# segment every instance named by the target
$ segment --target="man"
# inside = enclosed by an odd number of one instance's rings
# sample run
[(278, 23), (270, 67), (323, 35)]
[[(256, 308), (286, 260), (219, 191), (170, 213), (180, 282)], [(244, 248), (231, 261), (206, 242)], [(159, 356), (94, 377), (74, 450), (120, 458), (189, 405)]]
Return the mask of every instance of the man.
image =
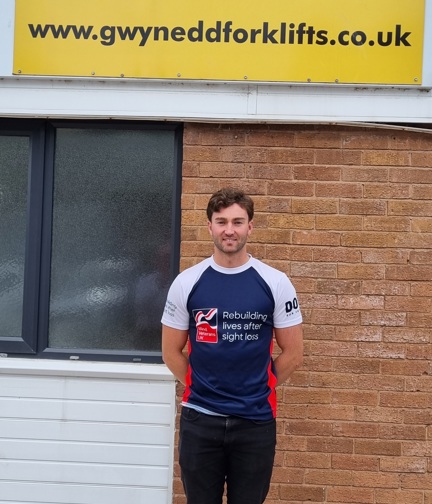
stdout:
[[(251, 198), (238, 189), (226, 188), (214, 193), (207, 206), (208, 228), (214, 243), (214, 255), (179, 274), (170, 288), (162, 321), (162, 349), (164, 362), (185, 388), (180, 424), (179, 459), (182, 480), (188, 504), (221, 504), (226, 482), (228, 504), (262, 504), (268, 492), (273, 467), (276, 439), (276, 385), (283, 383), (302, 362), (303, 348), (302, 319), (294, 287), (285, 274), (251, 257), (246, 250), (247, 241), (253, 229), (254, 204)], [(273, 333), (282, 352), (272, 361)], [(188, 356), (182, 352), (188, 342)]]

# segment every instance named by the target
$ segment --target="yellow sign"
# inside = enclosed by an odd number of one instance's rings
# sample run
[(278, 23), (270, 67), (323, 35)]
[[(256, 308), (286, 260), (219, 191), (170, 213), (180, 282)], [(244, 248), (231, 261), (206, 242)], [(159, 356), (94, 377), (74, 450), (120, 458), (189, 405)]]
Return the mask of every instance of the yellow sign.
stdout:
[(121, 2), (114, 0), (16, 0), (14, 74), (31, 75), (109, 77), (243, 81), (420, 85), (422, 81), (422, 65), (425, 0), (282, 0), (237, 2), (230, 0), (207, 2), (200, 0), (129, 0)]

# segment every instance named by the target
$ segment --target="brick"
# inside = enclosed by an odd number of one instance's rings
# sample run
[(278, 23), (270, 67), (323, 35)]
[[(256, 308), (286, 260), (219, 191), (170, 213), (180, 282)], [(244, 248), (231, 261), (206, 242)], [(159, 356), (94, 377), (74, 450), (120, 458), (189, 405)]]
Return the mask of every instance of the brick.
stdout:
[(272, 129), (267, 130), (252, 130), (247, 133), (246, 137), (246, 141), (248, 145), (258, 146), (279, 147), (294, 147), (295, 139), (295, 133), (292, 131), (275, 131)]
[(372, 199), (406, 199), (410, 197), (411, 193), (411, 187), (409, 184), (391, 183), (386, 184), (380, 183), (379, 184), (373, 183), (368, 183), (364, 185), (363, 194), (365, 198)]
[(381, 470), (385, 472), (410, 473), (427, 473), (427, 459), (419, 457), (404, 457), (400, 456), (398, 457), (384, 457), (381, 461)]
[(323, 487), (319, 487), (304, 485), (281, 485), (280, 490), (280, 495), (282, 499), (289, 502), (293, 502), (297, 500), (303, 502), (325, 502), (325, 490)]
[(380, 309), (384, 308), (384, 296), (361, 296), (343, 295), (339, 295), (337, 303), (337, 308), (342, 309), (373, 310)]
[(279, 260), (296, 260), (298, 256), (305, 260), (313, 261), (312, 249), (304, 250), (302, 247), (298, 248), (292, 247), (288, 247), (282, 244), (270, 244), (266, 246), (266, 258), (270, 260), (272, 259)]
[(317, 469), (309, 469), (305, 474), (305, 483), (312, 485), (321, 485), (344, 486), (348, 485), (352, 486), (354, 483), (354, 479), (352, 471), (338, 470), (333, 470), (329, 471)]
[(377, 406), (379, 400), (377, 391), (350, 391), (344, 390), (342, 391), (334, 391), (332, 395), (332, 403), (335, 404), (361, 405), (370, 406)]
[(276, 214), (274, 215), (270, 215), (268, 219), (268, 223), (269, 227), (273, 228), (294, 229), (313, 229), (314, 225), (314, 218), (311, 216), (298, 215), (286, 214)]
[(324, 232), (316, 231), (293, 231), (293, 244), (300, 245), (312, 245), (331, 246), (335, 247), (339, 245), (340, 241), (340, 237), (339, 233)]
[(402, 344), (391, 343), (371, 342), (361, 343), (360, 342), (358, 352), (359, 356), (367, 358), (392, 359), (404, 359), (406, 356), (406, 346)]
[(285, 455), (284, 465), (288, 467), (307, 468), (331, 468), (331, 458), (329, 454), (323, 453), (305, 453), (287, 452)]
[[(412, 166), (417, 167), (428, 167), (428, 168), (432, 167), (432, 154), (429, 152), (413, 152), (411, 155), (411, 162)], [(424, 179), (425, 183), (430, 181), (428, 179)], [(422, 170), (422, 172), (426, 172), (428, 170)], [(420, 171), (418, 170), (409, 170), (412, 171)]]
[(326, 215), (317, 215), (316, 220), (316, 229), (337, 230), (356, 230), (358, 231), (363, 229), (363, 221), (362, 217), (357, 216), (335, 215), (328, 216)]
[(297, 390), (290, 388), (284, 390), (284, 395), (283, 399), (285, 404), (293, 404), (297, 403), (302, 404), (306, 403), (309, 405), (318, 403), (319, 404), (329, 404), (331, 401), (331, 391), (327, 390), (317, 389), (310, 389), (306, 390), (299, 389)]
[(254, 242), (261, 243), (279, 244), (282, 243), (288, 244), (291, 243), (291, 230), (281, 229), (263, 229), (255, 228), (253, 231), (253, 238)]
[(424, 298), (412, 296), (411, 297), (405, 296), (387, 296), (385, 302), (385, 309), (392, 311), (401, 311), (403, 310), (409, 312), (432, 312), (432, 298)]
[(397, 441), (359, 440), (356, 440), (354, 446), (354, 450), (356, 454), (367, 455), (382, 455), (396, 457), (400, 457), (402, 452), (401, 442)]
[(413, 442), (407, 441), (403, 443), (403, 455), (407, 457), (424, 457), (428, 458), (432, 456), (432, 441), (420, 442), (421, 441)]
[(301, 484), (304, 479), (304, 475), (305, 471), (288, 467), (274, 467), (272, 475), (272, 483), (285, 483), (289, 482), (292, 484)]
[(376, 456), (353, 455), (345, 454), (335, 454), (332, 458), (332, 469), (339, 469), (359, 471), (378, 471), (379, 467), (380, 458)]
[(338, 201), (333, 199), (334, 200), (324, 199), (313, 199), (309, 198), (305, 199), (300, 198), (292, 201), (292, 212), (296, 214), (336, 214), (338, 211)]
[(401, 425), (380, 425), (379, 434), (380, 439), (393, 439), (416, 440), (426, 440), (426, 426)]
[(322, 310), (318, 309), (313, 311), (310, 319), (310, 323), (314, 324), (335, 325), (343, 325), (350, 324), (357, 325), (359, 322), (359, 313), (355, 311), (351, 311), (347, 310), (339, 312), (332, 310)]
[(359, 232), (343, 232), (341, 236), (341, 245), (345, 247), (364, 247), (368, 248), (372, 247), (376, 248), (377, 247), (383, 248), (388, 247), (396, 247), (399, 236), (395, 233), (369, 232), (357, 233)]
[(427, 409), (432, 407), (432, 398), (430, 394), (426, 393), (417, 392), (409, 391), (411, 392), (403, 394), (394, 392), (382, 392), (380, 398), (380, 405), (384, 407), (392, 407), (415, 408)]
[(428, 185), (415, 185), (411, 186), (411, 195), (412, 199), (416, 200), (421, 199), (428, 200), (432, 200), (432, 184)]
[(432, 250), (428, 251), (411, 251), (409, 255), (409, 262), (412, 264), (431, 264), (432, 266)]
[(307, 277), (318, 278), (332, 278), (336, 277), (336, 266), (331, 264), (329, 265), (323, 265), (312, 263), (295, 263), (291, 265), (291, 271), (293, 276)]
[(334, 339), (342, 341), (367, 341), (371, 342), (373, 341), (377, 342), (382, 341), (383, 337), (383, 329), (379, 327), (370, 326), (366, 327), (356, 327), (347, 326), (343, 327), (335, 327), (336, 333)]
[(421, 359), (432, 360), (432, 347), (430, 344), (422, 345), (417, 343), (415, 344), (407, 344), (406, 355), (407, 359)]
[(202, 145), (208, 145), (221, 146), (219, 145), (230, 146), (235, 145), (237, 146), (246, 144), (246, 131), (241, 131), (226, 129), (205, 128), (201, 130), (200, 143)]
[(407, 217), (379, 217), (371, 216), (373, 217), (366, 216), (363, 221), (364, 225), (364, 229), (370, 231), (385, 231), (406, 232), (410, 231), (411, 227), (411, 220)]
[(379, 438), (379, 426), (375, 423), (366, 423), (344, 422), (335, 422), (333, 425), (333, 435), (336, 436), (354, 438)]
[[(330, 423), (321, 421), (302, 420), (300, 421), (287, 421), (285, 425), (285, 435), (306, 436), (315, 436), (319, 435), (324, 436), (330, 436), (332, 429)], [(299, 465), (293, 465), (296, 467), (302, 467)]]
[(313, 165), (297, 166), (297, 165), (293, 167), (293, 175), (294, 179), (301, 180), (326, 181), (340, 181), (341, 172), (340, 168), (332, 166), (321, 166)]
[(337, 270), (338, 272), (338, 278), (343, 279), (383, 279), (385, 274), (385, 270), (383, 265), (371, 265), (361, 264), (359, 265), (339, 265)]
[(406, 391), (432, 392), (432, 376), (423, 376), (421, 377), (410, 377), (406, 378)]
[[(378, 489), (381, 488), (391, 489), (392, 488), (399, 489), (400, 484), (400, 480), (398, 475), (386, 473), (380, 473), (363, 471), (361, 472), (354, 472), (352, 479), (353, 481), (352, 486), (357, 487), (369, 487)], [(404, 501), (395, 501), (391, 504), (398, 504)]]
[(402, 201), (388, 201), (388, 215), (406, 215), (414, 217), (415, 216), (432, 216), (432, 203), (428, 202), (420, 201)]
[(284, 196), (309, 197), (313, 197), (314, 188), (314, 184), (311, 182), (288, 181), (278, 181), (274, 182), (268, 182), (268, 189), (269, 193), (273, 196), (283, 195)]
[[(354, 150), (342, 149), (316, 149), (315, 152), (315, 163), (319, 165), (360, 165), (362, 158), (361, 152)], [(344, 169), (342, 173), (345, 173), (346, 169)], [(342, 180), (347, 180), (343, 178)]]
[(408, 261), (408, 257), (409, 253), (407, 251), (399, 250), (387, 249), (383, 250), (377, 249), (372, 249), (368, 250), (362, 250), (362, 260), (364, 263), (395, 264), (406, 264)]
[(393, 504), (397, 503), (410, 504), (424, 504), (423, 497), (423, 492), (417, 491), (418, 492), (413, 491), (391, 490), (378, 489), (376, 492), (376, 504)]
[(340, 201), (340, 213), (343, 214), (368, 215), (386, 215), (387, 211), (387, 205), (385, 201), (372, 199), (368, 200), (350, 200), (346, 199)]
[[(338, 359), (334, 361), (334, 371), (358, 374), (364, 375), (367, 374), (378, 374), (380, 371), (380, 364), (378, 361), (374, 361), (370, 359), (363, 359), (357, 358), (353, 359), (346, 358), (342, 359)], [(358, 350), (355, 352), (358, 353)]]
[(432, 292), (432, 282), (430, 281), (422, 281), (418, 283), (413, 283), (413, 281), (410, 285), (410, 292), (415, 296), (430, 296)]
[(286, 212), (291, 213), (291, 209), (292, 203), (291, 199), (284, 196), (276, 196), (272, 195), (271, 197), (265, 196), (258, 196), (254, 197), (255, 209), (257, 211), (277, 213), (283, 212), (284, 213)]
[[(396, 390), (401, 391), (405, 390), (405, 380), (403, 377), (393, 376), (388, 376), (381, 374), (383, 375), (371, 375), (359, 376), (357, 383), (357, 389), (376, 390)], [(380, 371), (382, 367), (380, 362)]]
[(388, 342), (402, 343), (403, 342), (408, 343), (412, 342), (417, 344), (422, 343), (429, 343), (431, 339), (430, 329), (412, 328), (403, 328), (384, 328), (383, 335), (383, 341)]
[(327, 295), (311, 294), (303, 294), (301, 297), (301, 309), (308, 308), (327, 308), (329, 309), (333, 307), (337, 304), (337, 300), (336, 296)]
[(186, 123), (184, 127), (183, 137), (183, 141), (185, 145), (199, 145), (201, 141), (201, 135), (202, 127), (199, 126), (194, 124)]
[(266, 159), (268, 163), (273, 164), (312, 164), (314, 161), (314, 156), (313, 152), (309, 149), (291, 149), (287, 148), (283, 149), (277, 148), (272, 149), (266, 149)]
[[(322, 326), (318, 327), (310, 325), (308, 325), (303, 328), (303, 332), (308, 341), (316, 339), (322, 339), (326, 340), (326, 339), (330, 340), (335, 339), (335, 333), (336, 335), (335, 327), (329, 326)], [(304, 294), (300, 295), (301, 303), (302, 308), (303, 306), (303, 298)]]
[(353, 294), (360, 294), (361, 286), (361, 282), (357, 280), (320, 279), (318, 279), (316, 287), (316, 293), (341, 294), (346, 294), (344, 295)]
[(329, 503), (333, 502), (347, 504), (373, 504), (375, 499), (374, 498), (374, 490), (365, 488), (335, 487), (329, 487), (327, 493), (327, 502)]
[(309, 131), (305, 130), (296, 132), (295, 139), (295, 143), (296, 147), (321, 148), (340, 148), (342, 144), (341, 136), (332, 132), (322, 131), (324, 130), (320, 129), (315, 131)]
[(408, 153), (404, 152), (391, 151), (387, 150), (376, 150), (372, 151), (364, 151), (362, 155), (362, 165), (383, 166), (408, 166), (410, 163), (410, 159)]
[(315, 196), (321, 198), (363, 198), (363, 188), (361, 184), (347, 183), (341, 184), (331, 183), (320, 183), (316, 185)]
[(293, 180), (293, 170), (291, 166), (287, 165), (272, 165), (256, 163), (244, 163), (245, 177), (248, 179), (257, 179), (280, 180)]
[(425, 490), (432, 490), (432, 479), (430, 474), (402, 474), (401, 477), (401, 485), (402, 489), (417, 489), (422, 491)]
[(356, 420), (360, 422), (371, 422), (394, 423), (399, 423), (403, 422), (404, 414), (400, 409), (396, 408), (390, 408), (362, 406), (358, 406), (356, 410)]
[(432, 314), (426, 313), (428, 314), (422, 313), (419, 314), (415, 313), (408, 313), (408, 325), (414, 327), (432, 327)]
[(241, 178), (245, 178), (245, 166), (241, 163), (237, 163), (203, 162), (199, 164), (198, 172), (200, 177), (207, 177), (230, 178), (236, 177)]
[(357, 376), (352, 374), (342, 373), (330, 373), (326, 372), (322, 373), (318, 372), (314, 372), (310, 378), (310, 385), (317, 387), (321, 386), (322, 387), (334, 388), (343, 389), (343, 388), (352, 389), (356, 387), (357, 381)]
[(390, 139), (388, 134), (380, 131), (374, 130), (367, 130), (357, 129), (354, 133), (350, 132), (343, 135), (342, 142), (342, 147), (348, 147), (352, 149), (356, 148), (359, 149), (387, 149), (389, 145)]
[(381, 364), (381, 371), (383, 374), (390, 375), (419, 376), (425, 374), (429, 374), (431, 370), (428, 362), (416, 361), (399, 361), (391, 360), (389, 361), (383, 361)]
[(432, 266), (422, 265), (407, 265), (403, 266), (397, 265), (399, 266), (388, 266), (386, 269), (386, 278), (390, 280), (408, 280), (413, 281), (429, 280), (432, 276)]
[(410, 286), (406, 282), (382, 280), (378, 281), (372, 280), (364, 280), (362, 283), (362, 293), (366, 295), (382, 295), (405, 296), (409, 294)]
[(432, 233), (432, 219), (421, 218), (417, 218), (413, 217), (411, 220), (411, 230), (415, 233)]
[(407, 317), (406, 313), (391, 312), (381, 311), (376, 311), (372, 312), (361, 312), (361, 325), (367, 325), (392, 326), (405, 326), (407, 323)]
[(184, 177), (198, 177), (200, 174), (200, 163), (196, 161), (190, 162), (185, 161), (183, 164), (182, 169), (182, 173)]
[[(389, 174), (388, 168), (366, 167), (356, 167), (352, 168), (344, 167), (342, 171), (342, 180), (346, 182), (355, 182), (359, 181), (366, 182), (388, 182)], [(358, 161), (354, 164), (360, 164), (361, 162), (360, 155)], [(348, 162), (343, 164), (349, 164)]]

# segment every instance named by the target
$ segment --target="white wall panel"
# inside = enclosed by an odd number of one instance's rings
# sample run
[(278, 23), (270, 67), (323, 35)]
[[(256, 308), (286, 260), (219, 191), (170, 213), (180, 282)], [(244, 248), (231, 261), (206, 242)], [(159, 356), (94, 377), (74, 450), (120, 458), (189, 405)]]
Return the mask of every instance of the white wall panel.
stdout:
[(133, 364), (23, 360), (0, 358), (0, 503), (67, 504), (117, 504), (122, 501), (131, 504), (170, 504), (172, 497), (172, 478), (174, 447), (175, 399), (175, 382), (165, 366)]

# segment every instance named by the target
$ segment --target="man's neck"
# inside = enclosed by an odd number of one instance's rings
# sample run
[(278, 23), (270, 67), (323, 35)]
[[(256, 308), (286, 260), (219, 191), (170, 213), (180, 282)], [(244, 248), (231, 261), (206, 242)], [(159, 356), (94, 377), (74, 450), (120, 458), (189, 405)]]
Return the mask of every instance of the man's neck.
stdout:
[(226, 254), (222, 253), (216, 248), (213, 255), (214, 262), (219, 266), (226, 268), (234, 268), (239, 267), (247, 263), (250, 259), (250, 255), (245, 251), (240, 254)]

